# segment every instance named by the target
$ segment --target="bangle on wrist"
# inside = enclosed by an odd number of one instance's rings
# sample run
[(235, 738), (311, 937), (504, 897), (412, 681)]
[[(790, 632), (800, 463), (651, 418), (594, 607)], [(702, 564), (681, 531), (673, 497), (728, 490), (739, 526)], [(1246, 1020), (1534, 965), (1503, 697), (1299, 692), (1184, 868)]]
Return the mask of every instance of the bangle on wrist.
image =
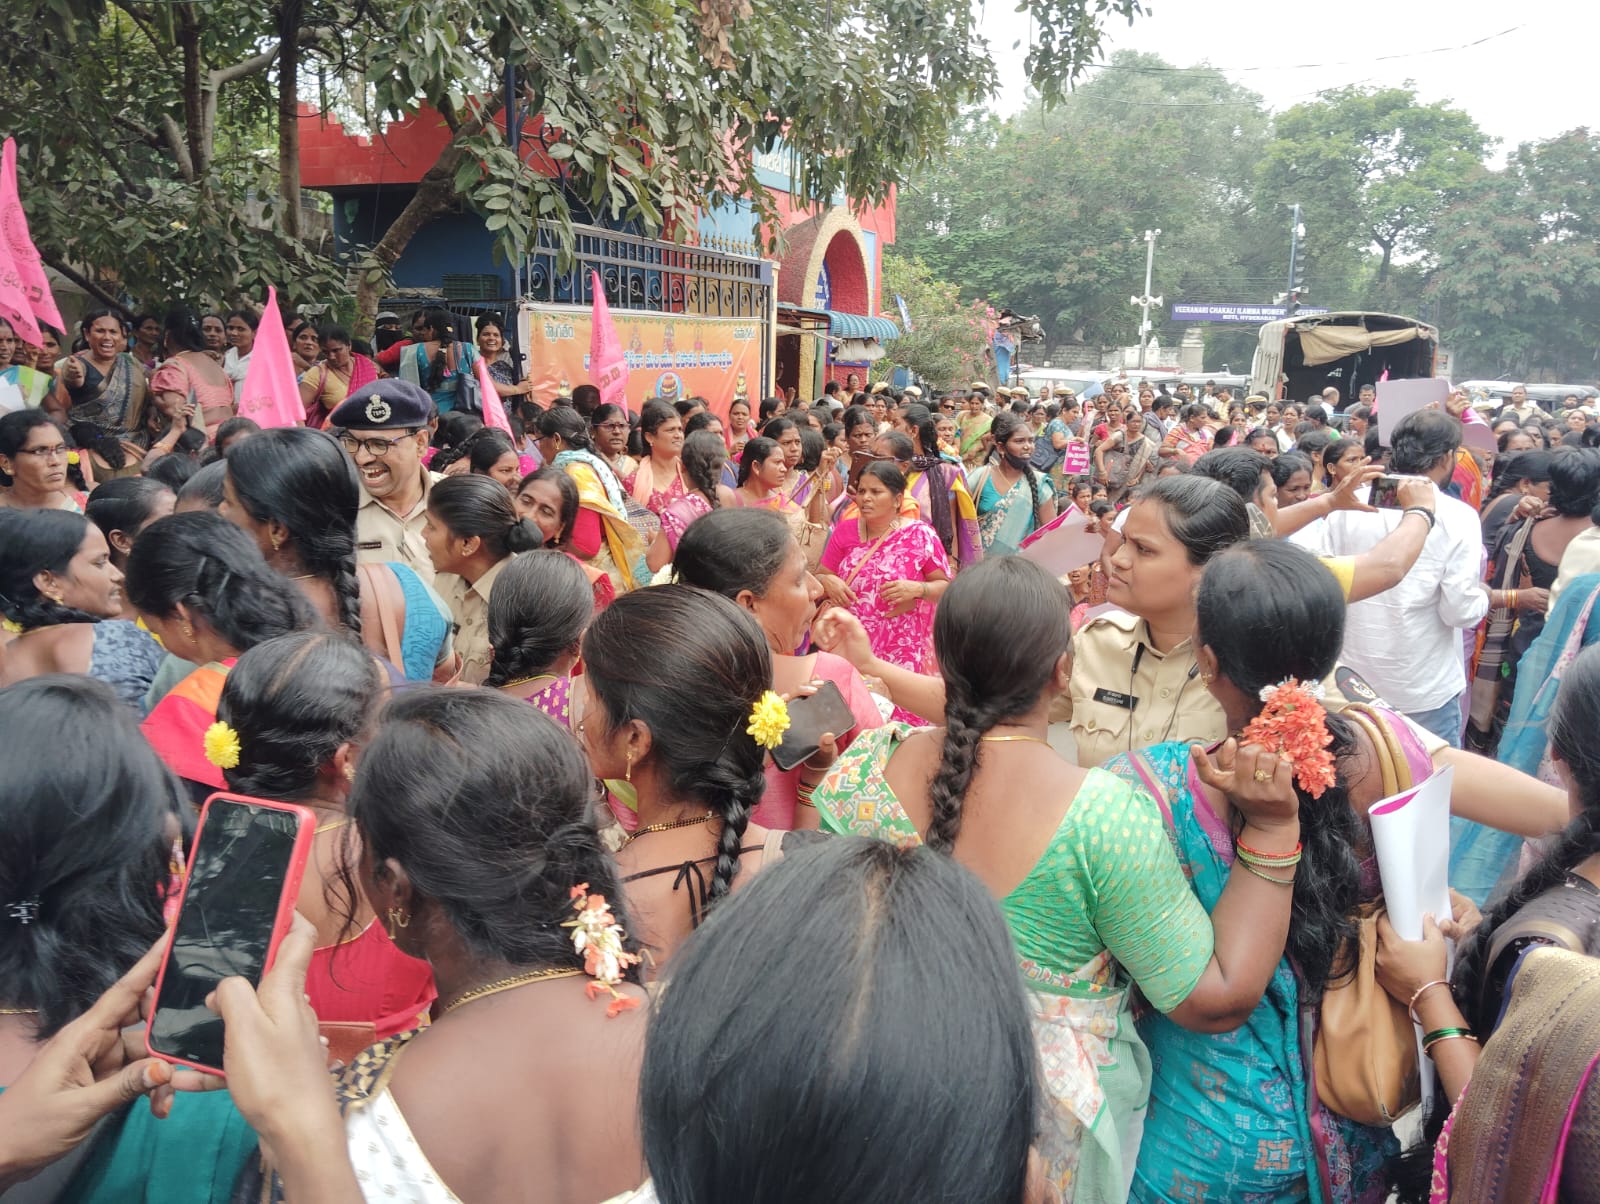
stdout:
[(1292, 888), (1295, 884), (1293, 878), (1281, 878), (1264, 872), (1245, 860), (1240, 859), (1235, 862), (1248, 872), (1261, 879), (1275, 884)]
[(1452, 1039), (1463, 1039), (1477, 1043), (1477, 1038), (1470, 1030), (1459, 1027), (1447, 1027), (1426, 1033), (1423, 1038), (1423, 1053), (1429, 1053), (1433, 1047), (1444, 1041)]
[(1449, 988), (1449, 981), (1440, 979), (1427, 982), (1421, 985), (1412, 995), (1407, 1005), (1408, 1014), (1413, 1023), (1420, 1026), (1421, 1022), (1416, 1013), (1415, 1008), (1418, 1001), (1425, 992), (1434, 987), (1443, 985)]
[(1420, 506), (1405, 507), (1402, 511), (1402, 519), (1407, 515), (1415, 513), (1424, 517), (1431, 532), (1436, 523), (1436, 514), (1432, 511)]

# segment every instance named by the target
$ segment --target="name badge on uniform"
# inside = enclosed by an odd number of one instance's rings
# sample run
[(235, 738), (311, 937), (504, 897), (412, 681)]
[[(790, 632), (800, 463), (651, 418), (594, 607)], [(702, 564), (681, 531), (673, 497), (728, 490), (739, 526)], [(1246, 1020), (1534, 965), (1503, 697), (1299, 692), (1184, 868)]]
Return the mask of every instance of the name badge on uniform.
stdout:
[(1130, 712), (1137, 708), (1139, 700), (1136, 696), (1103, 688), (1098, 688), (1093, 695), (1094, 701), (1129, 710)]
[(359, 541), (356, 548), (361, 551), (374, 550), (379, 550), (382, 546), (381, 540)]

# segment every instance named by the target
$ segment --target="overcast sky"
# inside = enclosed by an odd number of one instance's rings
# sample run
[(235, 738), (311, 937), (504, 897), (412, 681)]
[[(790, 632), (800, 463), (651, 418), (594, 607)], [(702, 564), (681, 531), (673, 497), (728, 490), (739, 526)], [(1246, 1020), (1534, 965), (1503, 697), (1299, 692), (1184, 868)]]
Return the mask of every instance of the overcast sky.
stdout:
[[(1549, 137), (1581, 125), (1600, 127), (1600, 73), (1595, 50), (1600, 41), (1600, 6), (1593, 0), (1542, 0), (1513, 4), (1495, 0), (1344, 0), (1331, 4), (1269, 0), (1152, 0), (1153, 14), (1108, 26), (1106, 57), (1121, 48), (1154, 53), (1181, 67), (1206, 62), (1265, 97), (1268, 108), (1278, 112), (1327, 88), (1353, 84), (1397, 85), (1412, 79), (1423, 101), (1448, 100), (1470, 113), (1488, 134), (1502, 140), (1492, 154), (1497, 162), (1519, 142)], [(1003, 113), (1015, 112), (1027, 101), (1020, 74), (1029, 35), (1029, 17), (1012, 11), (1015, 0), (988, 0), (980, 26), (1008, 82), (992, 104)]]

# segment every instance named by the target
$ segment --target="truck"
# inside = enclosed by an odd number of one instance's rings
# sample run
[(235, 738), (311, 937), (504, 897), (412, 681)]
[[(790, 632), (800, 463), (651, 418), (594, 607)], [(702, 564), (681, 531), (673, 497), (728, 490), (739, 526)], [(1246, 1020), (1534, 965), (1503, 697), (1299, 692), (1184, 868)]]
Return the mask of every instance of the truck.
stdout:
[(1342, 407), (1348, 405), (1363, 385), (1375, 385), (1381, 379), (1414, 379), (1434, 376), (1440, 335), (1437, 328), (1411, 317), (1371, 312), (1346, 311), (1285, 318), (1261, 326), (1251, 372), (1251, 392), (1272, 399), (1301, 402), (1316, 398), (1329, 386), (1338, 387)]

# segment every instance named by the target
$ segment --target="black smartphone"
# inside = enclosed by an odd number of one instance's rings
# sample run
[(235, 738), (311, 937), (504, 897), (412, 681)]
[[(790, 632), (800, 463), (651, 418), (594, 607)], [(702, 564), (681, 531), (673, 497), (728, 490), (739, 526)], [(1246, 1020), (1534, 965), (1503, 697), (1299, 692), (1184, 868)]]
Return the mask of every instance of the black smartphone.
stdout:
[(836, 684), (828, 680), (812, 695), (793, 699), (788, 704), (790, 723), (781, 743), (770, 751), (774, 762), (783, 771), (791, 770), (815, 754), (819, 749), (821, 736), (828, 732), (840, 739), (857, 726), (854, 715)]
[(258, 985), (292, 923), (294, 906), (315, 833), (315, 813), (304, 807), (219, 793), (206, 800), (194, 841), (177, 918), (156, 983), (155, 1002), (147, 1032), (147, 1047), (153, 1057), (212, 1073), (222, 1074), (224, 1027), (221, 1017), (204, 1006), (206, 998), (224, 978), (239, 975)]
[(1384, 475), (1375, 479), (1370, 487), (1369, 498), (1370, 504), (1379, 508), (1400, 509), (1401, 505), (1398, 496), (1398, 488), (1404, 478), (1400, 476)]

